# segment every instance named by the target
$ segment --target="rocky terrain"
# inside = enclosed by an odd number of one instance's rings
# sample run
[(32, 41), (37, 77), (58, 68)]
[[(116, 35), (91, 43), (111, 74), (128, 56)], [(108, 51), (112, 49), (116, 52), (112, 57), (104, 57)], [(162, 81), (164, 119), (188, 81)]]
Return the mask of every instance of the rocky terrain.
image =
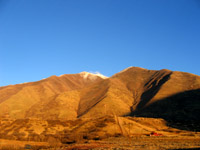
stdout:
[[(27, 141), (37, 142), (36, 147), (53, 145), (57, 147), (70, 144), (85, 143), (93, 141), (102, 141), (111, 137), (118, 139), (122, 137), (133, 139), (137, 137), (143, 138), (152, 142), (151, 135), (154, 134), (169, 140), (184, 139), (184, 137), (188, 137), (193, 140), (200, 140), (200, 77), (193, 74), (182, 72), (166, 70), (151, 70), (135, 67), (130, 67), (108, 78), (102, 75), (85, 72), (74, 74), (69, 74), (58, 76), (54, 76), (35, 82), (0, 87), (0, 138), (5, 140), (14, 141)], [(193, 146), (185, 146), (185, 148), (195, 148), (199, 146), (197, 141)], [(184, 148), (180, 146), (175, 148)], [(27, 145), (25, 143), (22, 147)], [(0, 141), (0, 147), (2, 142)]]

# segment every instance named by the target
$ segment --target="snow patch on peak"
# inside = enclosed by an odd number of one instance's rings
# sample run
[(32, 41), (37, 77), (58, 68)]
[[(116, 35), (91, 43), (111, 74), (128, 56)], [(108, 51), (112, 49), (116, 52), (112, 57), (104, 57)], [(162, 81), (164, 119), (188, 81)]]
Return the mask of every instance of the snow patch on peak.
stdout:
[(61, 74), (63, 75), (59, 75), (59, 77), (65, 76), (65, 74)]
[(18, 83), (21, 84), (27, 84), (29, 82), (25, 82), (23, 83)]
[(90, 73), (88, 72), (84, 72), (86, 71), (80, 73), (83, 78), (86, 79), (87, 79)]
[(109, 77), (105, 76), (102, 74), (98, 72), (95, 72), (94, 75), (98, 76), (104, 79), (108, 78)]
[(85, 72), (81, 72), (80, 75), (85, 79), (89, 79), (87, 78), (92, 79), (97, 79), (95, 78), (99, 77), (103, 79), (109, 78), (105, 76), (98, 72), (93, 72), (95, 73), (91, 72), (89, 72), (83, 71)]

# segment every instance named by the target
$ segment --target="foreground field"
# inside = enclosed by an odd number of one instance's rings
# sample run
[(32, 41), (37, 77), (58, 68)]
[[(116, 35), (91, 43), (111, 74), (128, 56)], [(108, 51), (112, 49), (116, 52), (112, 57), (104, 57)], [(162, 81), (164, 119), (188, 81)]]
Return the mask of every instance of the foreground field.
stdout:
[(131, 149), (138, 150), (164, 150), (171, 149), (169, 150), (188, 149), (200, 149), (200, 138), (199, 134), (194, 136), (187, 136), (165, 137), (152, 137), (144, 136), (127, 138), (129, 137), (112, 137), (107, 139), (95, 141), (96, 140), (90, 140), (84, 143), (65, 144), (54, 146), (50, 146), (51, 144), (50, 143), (40, 142), (15, 141), (13, 140), (0, 140), (0, 149), (5, 150), (23, 150), (27, 149), (40, 150), (38, 149), (45, 150), (88, 150), (86, 149), (95, 150), (101, 150), (105, 149), (110, 150), (133, 150)]
[[(176, 128), (172, 127), (169, 123), (164, 120), (160, 118), (127, 117), (119, 117), (115, 116), (106, 116), (98, 118), (92, 119), (83, 119), (60, 121), (62, 120), (49, 120), (27, 119), (15, 120), (11, 121), (3, 122), (0, 127), (0, 150), (23, 150), (27, 149), (38, 150), (42, 149), (51, 150), (67, 150), (90, 149), (116, 149), (153, 149), (193, 149), (200, 149), (200, 132), (189, 130), (192, 128), (188, 128), (188, 130), (183, 130)], [(179, 127), (185, 125), (180, 122), (172, 123)], [(186, 128), (188, 126), (183, 126)], [(187, 125), (191, 126), (190, 124)]]
[(41, 142), (27, 141), (11, 140), (0, 139), (0, 150), (14, 150), (29, 149), (27, 148), (34, 149), (39, 149), (43, 147), (49, 147), (49, 143), (45, 142)]
[(67, 150), (78, 149), (112, 149), (131, 150), (131, 149), (138, 150), (154, 150), (177, 149), (200, 149), (200, 137), (188, 137), (190, 136), (182, 137), (150, 137), (144, 136), (146, 137), (136, 137), (128, 138), (124, 137), (116, 138), (111, 138), (97, 142), (98, 141), (91, 141), (90, 143), (86, 144), (77, 144), (67, 147), (69, 148), (63, 148)]

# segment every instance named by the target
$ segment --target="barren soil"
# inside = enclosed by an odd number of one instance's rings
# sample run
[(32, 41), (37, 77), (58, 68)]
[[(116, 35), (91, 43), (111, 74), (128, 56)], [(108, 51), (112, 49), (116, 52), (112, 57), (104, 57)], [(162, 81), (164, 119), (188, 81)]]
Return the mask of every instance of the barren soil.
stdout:
[[(25, 145), (32, 145), (32, 149), (59, 150), (88, 150), (86, 149), (95, 150), (104, 150), (102, 149), (109, 150), (133, 150), (131, 149), (138, 150), (166, 150), (171, 149), (169, 150), (188, 149), (200, 149), (200, 135), (196, 135), (194, 136), (185, 136), (167, 137), (161, 136), (163, 137), (153, 137), (145, 136), (137, 137), (137, 136), (129, 138), (125, 137), (114, 137), (98, 141), (92, 140), (88, 141), (85, 143), (80, 143), (64, 145), (57, 146), (51, 146), (51, 148), (48, 148), (48, 144), (44, 142), (30, 142), (24, 141), (4, 140), (0, 140), (0, 148), (3, 150), (20, 150), (25, 149)], [(6, 144), (7, 146), (4, 145)]]
[(131, 149), (138, 150), (165, 150), (169, 149), (173, 150), (180, 149), (200, 149), (200, 136), (195, 135), (197, 136), (171, 137), (150, 137), (146, 136), (140, 137), (134, 137), (130, 138), (124, 137), (119, 137), (111, 138), (100, 141), (89, 141), (88, 143), (80, 144), (75, 144), (61, 148), (57, 148), (60, 150), (86, 150), (86, 149), (99, 150), (105, 149), (110, 150), (133, 150)]

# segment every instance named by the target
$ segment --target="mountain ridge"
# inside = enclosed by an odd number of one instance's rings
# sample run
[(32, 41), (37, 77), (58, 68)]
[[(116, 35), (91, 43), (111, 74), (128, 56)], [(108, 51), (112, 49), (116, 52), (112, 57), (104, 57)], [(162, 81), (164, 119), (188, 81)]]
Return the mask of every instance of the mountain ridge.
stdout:
[[(156, 70), (152, 70), (136, 67), (129, 67), (114, 75), (108, 78), (102, 75), (87, 72), (83, 72), (76, 74), (66, 74), (59, 76), (53, 76), (36, 82), (32, 82), (3, 87), (0, 87), (0, 117), (8, 113), (11, 118), (18, 119), (29, 118), (52, 119), (62, 119), (67, 120), (79, 118), (95, 118), (107, 115), (115, 115), (119, 116), (136, 115), (145, 114), (141, 111), (145, 110), (147, 114), (152, 112), (147, 108), (162, 100), (177, 94), (189, 91), (200, 89), (200, 77), (189, 73), (167, 70), (168, 69)], [(190, 102), (183, 102), (183, 108), (176, 107), (181, 111), (184, 110), (188, 110), (187, 105), (193, 102), (192, 98)], [(198, 97), (194, 99), (196, 105), (199, 105)], [(194, 114), (195, 118), (198, 118), (198, 114)], [(161, 110), (156, 108), (158, 114)], [(200, 109), (195, 107), (195, 111)], [(191, 114), (187, 117), (191, 118)], [(176, 102), (174, 99), (174, 105)], [(177, 102), (180, 106), (179, 102)]]

